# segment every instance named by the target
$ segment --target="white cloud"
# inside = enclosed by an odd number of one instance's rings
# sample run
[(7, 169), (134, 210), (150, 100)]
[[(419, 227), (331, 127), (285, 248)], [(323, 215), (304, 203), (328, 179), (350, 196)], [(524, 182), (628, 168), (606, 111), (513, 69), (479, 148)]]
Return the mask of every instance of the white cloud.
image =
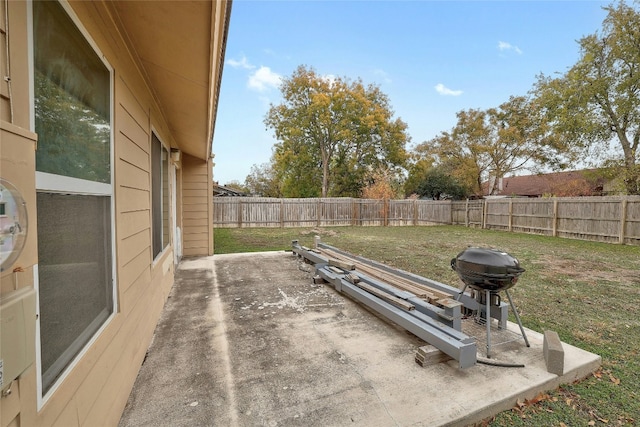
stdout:
[(499, 41), (498, 44), (498, 49), (501, 51), (513, 51), (517, 53), (518, 54), (523, 54), (522, 50), (518, 47), (507, 42)]
[(253, 69), (256, 67), (255, 66), (249, 63), (247, 57), (243, 55), (242, 56), (240, 60), (231, 59), (227, 60), (227, 64), (235, 68), (249, 69)]
[(282, 78), (280, 75), (272, 71), (269, 67), (263, 66), (259, 68), (249, 76), (248, 84), (248, 88), (256, 90), (260, 92), (264, 92), (270, 88), (276, 88), (280, 85)]
[(437, 92), (442, 95), (447, 96), (458, 96), (462, 94), (464, 92), (461, 90), (453, 90), (448, 88), (441, 83), (439, 83), (434, 87)]

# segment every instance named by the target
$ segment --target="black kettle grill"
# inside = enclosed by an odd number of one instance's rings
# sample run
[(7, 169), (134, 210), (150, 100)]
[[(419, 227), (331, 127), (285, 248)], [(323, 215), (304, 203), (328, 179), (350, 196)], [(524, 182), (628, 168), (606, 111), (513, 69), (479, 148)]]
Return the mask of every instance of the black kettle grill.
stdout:
[(474, 247), (470, 247), (459, 253), (457, 257), (451, 260), (451, 266), (465, 284), (470, 287), (479, 290), (488, 290), (495, 292), (508, 289), (515, 285), (519, 277), (526, 269), (521, 268), (518, 260), (514, 257), (505, 252), (499, 250)]
[(464, 293), (467, 287), (474, 289), (478, 308), (477, 314), (479, 319), (484, 317), (487, 327), (487, 357), (491, 358), (491, 340), (490, 336), (491, 322), (491, 303), (500, 304), (499, 292), (504, 291), (508, 299), (527, 347), (530, 346), (519, 316), (507, 290), (515, 285), (519, 277), (525, 270), (516, 258), (501, 250), (475, 247), (468, 247), (451, 260), (451, 266), (465, 285), (460, 294)]

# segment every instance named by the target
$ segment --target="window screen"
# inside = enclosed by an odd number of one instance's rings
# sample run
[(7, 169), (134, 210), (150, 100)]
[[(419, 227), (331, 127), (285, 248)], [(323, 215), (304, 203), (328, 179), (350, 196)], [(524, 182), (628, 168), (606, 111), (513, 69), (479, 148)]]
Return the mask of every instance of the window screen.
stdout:
[(37, 201), (40, 315), (41, 350), (43, 385), (46, 390), (82, 347), (87, 343), (113, 310), (112, 279), (110, 198), (101, 196), (70, 195), (43, 193), (37, 193)]

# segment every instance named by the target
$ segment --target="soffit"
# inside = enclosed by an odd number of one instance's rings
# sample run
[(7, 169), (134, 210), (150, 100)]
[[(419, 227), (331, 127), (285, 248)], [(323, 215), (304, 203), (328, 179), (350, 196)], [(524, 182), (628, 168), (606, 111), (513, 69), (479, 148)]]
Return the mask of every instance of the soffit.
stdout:
[(217, 90), (219, 77), (212, 75), (213, 61), (222, 61), (220, 57), (213, 57), (212, 50), (214, 32), (212, 25), (224, 25), (224, 20), (214, 19), (216, 1), (139, 1), (126, 0), (113, 2), (123, 32), (159, 104), (173, 137), (182, 151), (204, 160), (210, 156), (213, 121), (217, 99), (212, 88)]

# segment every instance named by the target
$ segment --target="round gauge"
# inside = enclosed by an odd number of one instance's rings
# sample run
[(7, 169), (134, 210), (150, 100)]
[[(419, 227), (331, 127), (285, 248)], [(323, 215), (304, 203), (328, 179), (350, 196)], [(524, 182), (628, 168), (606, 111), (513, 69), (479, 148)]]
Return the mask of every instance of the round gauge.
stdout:
[(6, 180), (0, 177), (0, 271), (4, 271), (10, 268), (19, 256), (25, 244), (27, 233), (27, 215), (26, 204), (17, 188)]

